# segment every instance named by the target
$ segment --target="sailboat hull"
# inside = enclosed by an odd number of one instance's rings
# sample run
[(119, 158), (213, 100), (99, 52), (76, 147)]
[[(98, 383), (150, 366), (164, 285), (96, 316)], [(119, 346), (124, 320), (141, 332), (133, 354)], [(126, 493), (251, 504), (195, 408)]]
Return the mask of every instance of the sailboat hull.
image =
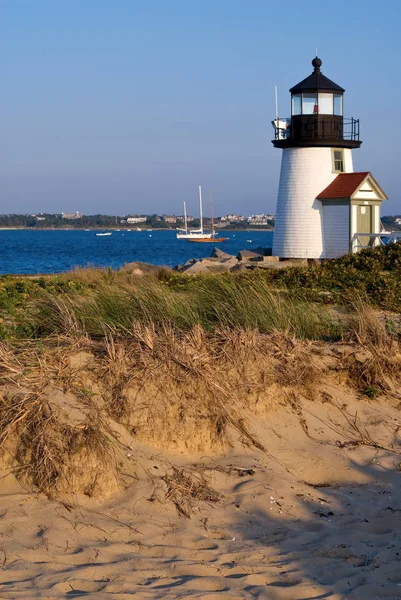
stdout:
[(199, 238), (197, 239), (193, 238), (189, 238), (188, 241), (202, 243), (216, 243), (225, 241), (229, 238)]

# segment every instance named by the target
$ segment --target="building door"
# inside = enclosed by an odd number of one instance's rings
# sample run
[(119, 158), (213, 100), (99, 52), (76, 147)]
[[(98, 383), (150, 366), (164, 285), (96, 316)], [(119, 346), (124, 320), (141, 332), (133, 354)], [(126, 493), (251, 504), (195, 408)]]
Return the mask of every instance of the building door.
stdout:
[(357, 233), (372, 233), (372, 207), (367, 205), (357, 205)]

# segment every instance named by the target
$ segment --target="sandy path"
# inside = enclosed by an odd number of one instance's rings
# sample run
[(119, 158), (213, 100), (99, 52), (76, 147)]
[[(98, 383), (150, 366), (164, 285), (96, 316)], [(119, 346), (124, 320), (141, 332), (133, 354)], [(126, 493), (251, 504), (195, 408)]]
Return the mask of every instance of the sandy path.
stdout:
[[(321, 599), (401, 599), (401, 473), (398, 469), (399, 455), (381, 449), (364, 446), (340, 448), (336, 440), (348, 440), (344, 424), (333, 408), (319, 403), (304, 406), (310, 437), (306, 435), (294, 413), (283, 409), (256, 424), (259, 436), (267, 446), (266, 454), (236, 446), (225, 456), (219, 458), (191, 457), (191, 461), (203, 465), (213, 487), (225, 497), (220, 503), (194, 503), (191, 519), (179, 516), (172, 502), (160, 502), (149, 477), (141, 477), (116, 498), (105, 504), (90, 503), (77, 497), (67, 506), (21, 490), (11, 475), (3, 480), (0, 506), (0, 599), (123, 598), (134, 597), (144, 599), (207, 598), (292, 600)], [(386, 405), (353, 399), (374, 440), (386, 446), (398, 423), (398, 411)], [(165, 458), (147, 453), (147, 466), (156, 472), (163, 468)], [(339, 439), (338, 429), (341, 425), (345, 434)]]

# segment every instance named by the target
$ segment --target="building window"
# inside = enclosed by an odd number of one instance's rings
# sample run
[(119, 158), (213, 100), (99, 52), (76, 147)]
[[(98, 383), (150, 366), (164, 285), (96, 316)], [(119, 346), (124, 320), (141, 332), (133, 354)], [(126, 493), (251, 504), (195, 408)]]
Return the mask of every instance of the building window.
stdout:
[(301, 103), (302, 98), (301, 94), (297, 95), (293, 95), (292, 98), (292, 114), (295, 115), (300, 115), (302, 111), (302, 101)]
[(317, 94), (315, 93), (304, 93), (303, 96), (303, 101), (302, 114), (314, 114), (318, 113), (318, 103)]
[(334, 115), (341, 116), (343, 112), (342, 107), (342, 95), (339, 95), (335, 94), (334, 97)]
[(344, 156), (343, 151), (342, 149), (338, 150), (333, 148), (332, 152), (333, 164), (333, 172), (336, 173), (343, 173), (344, 171)]
[(322, 114), (333, 115), (333, 94), (327, 93), (319, 93), (318, 97), (319, 103), (319, 114)]

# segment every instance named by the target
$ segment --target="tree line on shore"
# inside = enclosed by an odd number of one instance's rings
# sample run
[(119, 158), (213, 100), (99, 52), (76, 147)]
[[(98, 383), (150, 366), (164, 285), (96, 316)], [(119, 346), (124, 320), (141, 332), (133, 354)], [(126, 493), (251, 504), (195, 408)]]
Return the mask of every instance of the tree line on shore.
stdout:
[[(67, 218), (59, 214), (40, 213), (39, 215), (9, 214), (0, 215), (0, 228), (62, 229), (70, 228), (73, 229), (92, 229), (96, 228), (103, 229), (118, 228), (122, 227), (127, 228), (133, 227), (146, 228), (169, 229), (175, 229), (183, 226), (183, 219), (177, 216), (177, 222), (173, 223), (165, 221), (157, 214), (147, 215), (145, 221), (141, 223), (133, 223), (127, 222), (126, 217), (99, 214), (93, 215), (83, 215), (73, 218)], [(229, 223), (230, 229), (257, 228), (259, 228), (245, 223)], [(192, 228), (197, 228), (200, 224), (199, 219), (192, 219), (188, 221), (188, 226)], [(211, 227), (211, 218), (204, 217), (203, 222), (205, 227)], [(274, 222), (268, 222), (268, 228), (273, 228)]]

